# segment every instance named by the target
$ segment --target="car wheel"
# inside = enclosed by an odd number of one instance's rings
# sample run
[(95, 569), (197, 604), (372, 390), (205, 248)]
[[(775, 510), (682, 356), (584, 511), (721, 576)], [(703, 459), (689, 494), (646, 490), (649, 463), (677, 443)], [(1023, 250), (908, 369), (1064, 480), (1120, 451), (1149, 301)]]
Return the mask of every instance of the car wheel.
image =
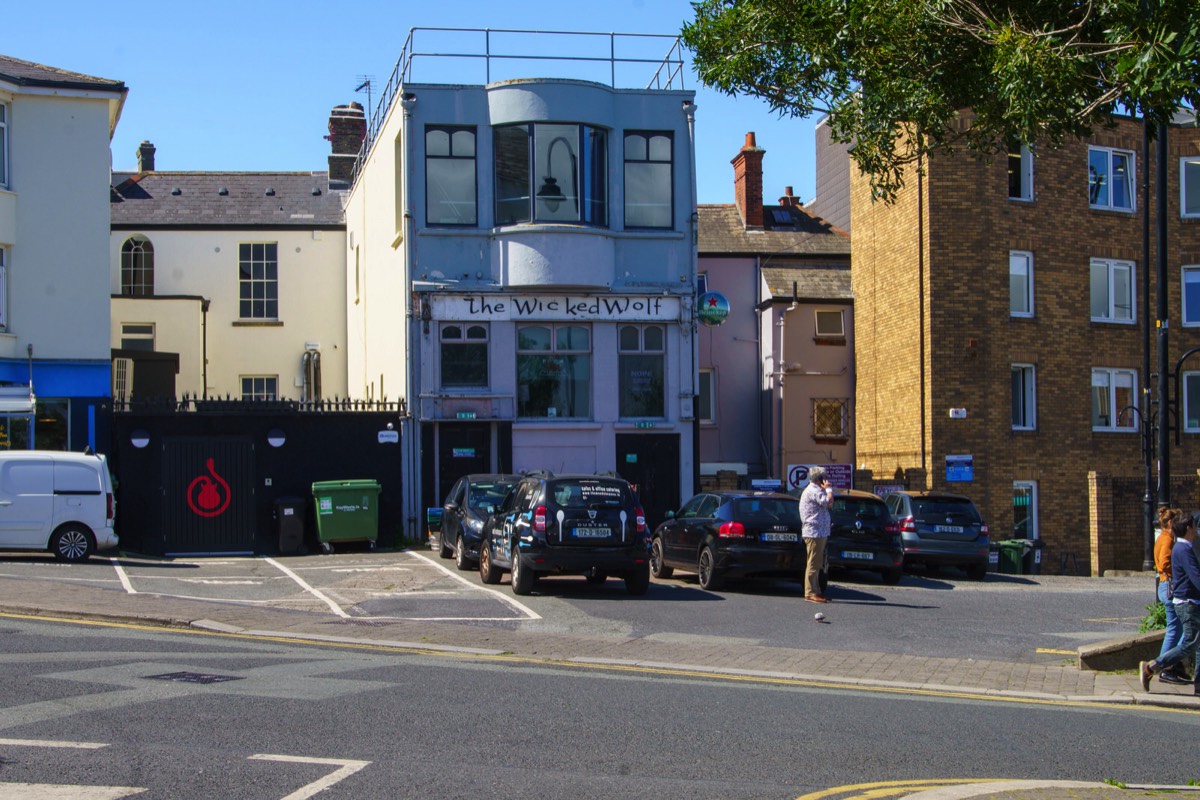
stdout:
[(972, 564), (965, 567), (965, 571), (968, 579), (977, 581), (984, 580), (987, 572), (987, 564)]
[(661, 537), (657, 537), (653, 540), (651, 548), (650, 567), (651, 572), (655, 578), (670, 578), (673, 573), (673, 568), (665, 565), (662, 542)]
[(715, 555), (711, 547), (705, 546), (700, 553), (698, 560), (697, 571), (701, 588), (708, 590), (716, 590), (723, 581), (717, 572)]
[(471, 560), (467, 554), (466, 548), (462, 536), (456, 537), (455, 552), (455, 561), (457, 569), (461, 571), (467, 571), (471, 569), (472, 565)]
[(608, 577), (607, 573), (601, 570), (592, 569), (584, 575), (588, 584), (595, 585), (601, 585), (605, 583)]
[(485, 541), (480, 547), (479, 568), (481, 580), (484, 584), (494, 585), (499, 583), (501, 578), (501, 573), (492, 563), (490, 549)]
[(649, 588), (650, 576), (649, 568), (646, 564), (634, 569), (624, 576), (625, 585), (628, 594), (634, 596), (640, 596), (646, 594)]
[(514, 551), (512, 564), (511, 575), (512, 589), (515, 595), (527, 595), (531, 593), (534, 582), (534, 575), (532, 571), (522, 566), (522, 560), (519, 552)]
[(450, 559), (454, 554), (454, 550), (446, 544), (444, 531), (439, 533), (439, 554), (442, 559)]
[(901, 580), (902, 574), (902, 569), (898, 568), (891, 568), (882, 571), (881, 576), (883, 583), (890, 585), (895, 585)]
[(72, 562), (80, 562), (88, 559), (95, 548), (92, 537), (90, 532), (81, 526), (71, 525), (61, 529), (54, 534), (51, 541), (51, 548), (56, 558), (61, 561)]

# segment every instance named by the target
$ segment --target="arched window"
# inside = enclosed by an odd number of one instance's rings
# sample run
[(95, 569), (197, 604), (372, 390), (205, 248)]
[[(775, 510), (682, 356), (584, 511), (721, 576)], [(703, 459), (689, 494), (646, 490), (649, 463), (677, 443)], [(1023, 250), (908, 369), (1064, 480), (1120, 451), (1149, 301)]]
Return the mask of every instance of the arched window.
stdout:
[(149, 240), (139, 237), (133, 237), (123, 242), (121, 254), (121, 296), (152, 296), (154, 292), (154, 257), (153, 246)]

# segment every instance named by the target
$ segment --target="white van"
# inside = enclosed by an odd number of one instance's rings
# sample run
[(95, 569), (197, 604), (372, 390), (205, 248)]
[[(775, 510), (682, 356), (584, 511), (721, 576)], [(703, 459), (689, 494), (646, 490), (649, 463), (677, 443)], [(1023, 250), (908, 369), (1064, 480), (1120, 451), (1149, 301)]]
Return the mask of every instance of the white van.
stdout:
[(111, 477), (105, 457), (101, 455), (50, 451), (11, 450), (0, 452), (0, 549), (50, 550), (61, 561), (82, 561), (98, 550), (110, 549), (118, 544), (114, 525), (115, 504)]

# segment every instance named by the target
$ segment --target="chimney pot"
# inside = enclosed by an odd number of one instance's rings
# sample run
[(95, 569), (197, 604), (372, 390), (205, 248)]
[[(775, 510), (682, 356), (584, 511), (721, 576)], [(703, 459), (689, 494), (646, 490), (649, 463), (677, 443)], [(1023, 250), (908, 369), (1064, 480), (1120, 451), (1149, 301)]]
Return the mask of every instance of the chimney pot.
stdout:
[(156, 148), (149, 140), (143, 140), (139, 145), (137, 150), (138, 168), (138, 172), (153, 172), (155, 169), (155, 156)]

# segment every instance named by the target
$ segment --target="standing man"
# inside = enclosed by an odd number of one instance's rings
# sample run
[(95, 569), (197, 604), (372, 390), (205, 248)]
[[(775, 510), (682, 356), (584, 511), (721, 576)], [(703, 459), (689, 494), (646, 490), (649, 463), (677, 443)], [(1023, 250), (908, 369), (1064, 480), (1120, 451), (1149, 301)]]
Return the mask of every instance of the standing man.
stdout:
[[(1191, 515), (1180, 515), (1171, 522), (1177, 540), (1171, 552), (1172, 581), (1171, 586), (1171, 598), (1177, 615), (1182, 624), (1182, 635), (1175, 647), (1151, 662), (1141, 662), (1139, 668), (1140, 681), (1144, 691), (1148, 691), (1152, 675), (1189, 660), (1193, 663), (1193, 681), (1200, 681), (1200, 670), (1197, 670), (1197, 649), (1200, 644), (1200, 562), (1194, 548), (1197, 535), (1197, 520)], [(1200, 683), (1194, 683), (1193, 693), (1200, 696)]]
[(830, 511), (833, 501), (833, 489), (823, 467), (812, 467), (809, 473), (809, 483), (802, 492), (799, 503), (803, 529), (802, 534), (806, 548), (807, 558), (805, 577), (805, 599), (811, 602), (822, 603), (830, 602), (821, 594), (819, 575), (824, 560), (825, 548), (831, 530)]

